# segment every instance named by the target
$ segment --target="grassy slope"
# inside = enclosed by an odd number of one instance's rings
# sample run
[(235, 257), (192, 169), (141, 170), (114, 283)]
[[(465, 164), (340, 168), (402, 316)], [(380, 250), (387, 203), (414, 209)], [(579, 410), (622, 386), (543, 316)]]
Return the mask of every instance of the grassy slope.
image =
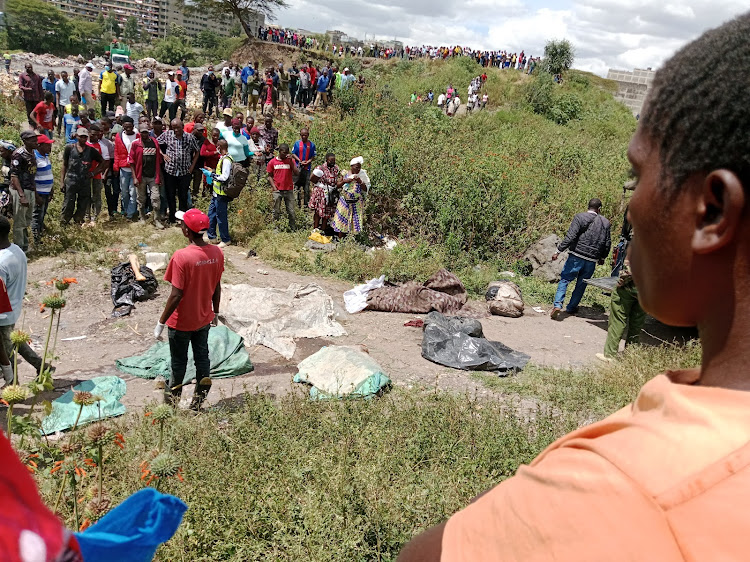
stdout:
[[(416, 533), (448, 517), (478, 493), (512, 475), (520, 464), (529, 462), (549, 443), (582, 424), (599, 419), (633, 400), (639, 386), (663, 367), (694, 364), (699, 353), (695, 346), (684, 353), (678, 350), (633, 350), (622, 363), (577, 372), (532, 368), (517, 376), (491, 380), (496, 389), (511, 393), (504, 401), (397, 388), (378, 400), (313, 403), (298, 394), (279, 399), (250, 394), (235, 409), (218, 409), (195, 419), (183, 414), (167, 423), (166, 442), (182, 464), (185, 483), (172, 479), (161, 482), (160, 489), (180, 496), (190, 507), (174, 539), (159, 550), (158, 560), (304, 560), (319, 561), (394, 560), (402, 544)], [(134, 414), (113, 423), (123, 430), (127, 442), (124, 452), (114, 449), (108, 461), (104, 487), (115, 503), (143, 486), (139, 465), (155, 449), (159, 434), (150, 417)], [(44, 467), (37, 478), (47, 502), (54, 503), (59, 479), (48, 475)], [(517, 396), (534, 397), (539, 406), (520, 408)], [(61, 513), (70, 526), (73, 517), (69, 500)]]

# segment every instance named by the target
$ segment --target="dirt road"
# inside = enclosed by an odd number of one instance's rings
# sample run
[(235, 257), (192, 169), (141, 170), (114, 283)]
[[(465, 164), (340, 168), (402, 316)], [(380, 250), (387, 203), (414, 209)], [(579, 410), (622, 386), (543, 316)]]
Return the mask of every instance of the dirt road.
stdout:
[[(433, 364), (421, 357), (422, 329), (403, 327), (414, 315), (366, 311), (355, 315), (347, 314), (343, 307), (343, 293), (352, 285), (332, 278), (304, 276), (270, 267), (257, 258), (246, 258), (247, 250), (230, 246), (226, 252), (228, 266), (224, 276), (224, 284), (247, 283), (257, 286), (285, 288), (292, 283), (317, 283), (334, 299), (341, 323), (349, 335), (340, 338), (299, 340), (295, 356), (289, 361), (268, 348), (256, 346), (248, 349), (256, 371), (240, 377), (216, 380), (208, 402), (214, 403), (249, 392), (264, 392), (279, 396), (301, 386), (291, 382), (297, 363), (327, 344), (364, 344), (392, 379), (395, 385), (436, 387), (452, 391), (484, 394), (490, 392), (468, 372), (453, 370)], [(109, 269), (103, 268), (72, 268), (68, 256), (35, 260), (29, 264), (28, 302), (21, 323), (32, 330), (35, 345), (41, 347), (48, 322), (46, 314), (39, 311), (38, 304), (51, 289), (44, 283), (53, 277), (74, 276), (78, 281), (66, 294), (68, 304), (63, 313), (56, 351), (56, 387), (63, 392), (81, 380), (104, 374), (119, 374), (127, 381), (128, 391), (123, 401), (129, 407), (138, 407), (161, 398), (154, 382), (118, 373), (113, 365), (116, 359), (141, 353), (154, 343), (152, 332), (166, 300), (169, 285), (161, 283), (157, 295), (150, 301), (138, 304), (130, 316), (119, 319), (110, 318), (111, 309)], [(534, 363), (562, 368), (580, 366), (595, 360), (593, 355), (602, 349), (606, 333), (606, 316), (592, 312), (553, 323), (546, 315), (527, 308), (525, 315), (518, 319), (492, 317), (481, 320), (486, 336), (530, 355)], [(29, 365), (22, 363), (20, 370), (22, 381), (29, 380), (34, 374)], [(191, 395), (193, 389), (188, 387), (186, 395)], [(268, 275), (258, 273), (259, 269), (267, 271)]]

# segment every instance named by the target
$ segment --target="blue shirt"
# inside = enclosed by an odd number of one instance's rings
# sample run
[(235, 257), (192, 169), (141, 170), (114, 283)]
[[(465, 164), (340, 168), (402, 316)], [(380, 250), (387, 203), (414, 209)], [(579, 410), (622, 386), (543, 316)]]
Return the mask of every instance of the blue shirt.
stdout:
[(55, 90), (55, 86), (57, 82), (57, 80), (51, 81), (47, 78), (42, 79), (42, 86), (45, 91), (53, 94), (53, 101), (54, 103)]
[(317, 91), (320, 92), (326, 92), (328, 87), (329, 81), (329, 79), (327, 75), (323, 74), (318, 78), (317, 85)]
[(0, 250), (0, 278), (5, 283), (6, 289), (12, 309), (12, 312), (0, 315), (0, 326), (7, 326), (15, 324), (21, 314), (27, 281), (27, 260), (23, 251), (16, 244), (12, 244), (7, 248)]
[(69, 113), (64, 114), (65, 134), (66, 143), (73, 143), (77, 142), (75, 138), (71, 138), (71, 136), (76, 130), (80, 121), (80, 116), (75, 117)]
[[(305, 144), (301, 140), (297, 140), (293, 147), (292, 152), (301, 162), (316, 157), (316, 149), (314, 143), (308, 140)], [(311, 166), (311, 163), (300, 167), (304, 170), (309, 170)]]
[(182, 73), (182, 75), (183, 81), (187, 83), (189, 81), (189, 77), (190, 73), (188, 67), (186, 66), (180, 66), (179, 69)]
[(242, 69), (240, 77), (243, 84), (247, 84), (249, 77), (254, 75), (255, 71), (251, 68), (248, 66), (246, 66)]
[(36, 158), (37, 171), (35, 177), (36, 193), (43, 194), (48, 194), (51, 192), (53, 183), (53, 175), (50, 161), (48, 156), (41, 154), (38, 150), (34, 150), (34, 154)]

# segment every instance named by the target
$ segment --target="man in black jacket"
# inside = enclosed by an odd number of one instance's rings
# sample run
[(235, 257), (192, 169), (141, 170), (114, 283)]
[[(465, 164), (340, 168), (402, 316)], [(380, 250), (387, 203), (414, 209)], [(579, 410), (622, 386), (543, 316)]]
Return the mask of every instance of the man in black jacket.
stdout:
[(554, 306), (550, 315), (552, 319), (556, 319), (561, 312), (568, 285), (576, 279), (576, 285), (566, 310), (569, 314), (575, 314), (586, 287), (585, 280), (592, 277), (597, 263), (602, 264), (609, 253), (611, 245), (610, 222), (600, 214), (602, 203), (597, 197), (589, 200), (588, 211), (575, 216), (563, 241), (558, 245), (556, 253), (552, 257), (553, 261), (557, 259), (559, 253), (569, 249), (569, 256), (563, 268), (554, 301)]

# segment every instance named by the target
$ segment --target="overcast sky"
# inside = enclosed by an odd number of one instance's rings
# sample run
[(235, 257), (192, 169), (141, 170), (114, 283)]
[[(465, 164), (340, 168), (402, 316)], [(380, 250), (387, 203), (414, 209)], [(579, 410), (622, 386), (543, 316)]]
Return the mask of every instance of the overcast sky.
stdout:
[(605, 76), (609, 68), (656, 68), (678, 48), (702, 32), (750, 9), (750, 2), (743, 0), (467, 0), (460, 2), (449, 0), (288, 0), (290, 7), (278, 13), (277, 23), (283, 26), (308, 29), (316, 32), (338, 29), (358, 38), (400, 39), (408, 45), (464, 45), (484, 49), (525, 50), (527, 55), (541, 55), (546, 39), (567, 37), (576, 47), (575, 67)]

